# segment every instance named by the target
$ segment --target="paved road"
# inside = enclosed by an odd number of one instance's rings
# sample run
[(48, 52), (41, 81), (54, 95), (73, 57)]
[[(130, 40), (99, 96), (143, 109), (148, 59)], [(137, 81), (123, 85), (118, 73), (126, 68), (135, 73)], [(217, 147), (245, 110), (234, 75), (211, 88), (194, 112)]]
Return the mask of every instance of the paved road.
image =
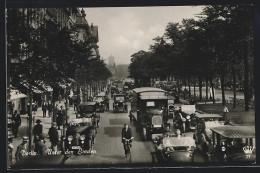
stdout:
[[(92, 166), (98, 164), (113, 166), (114, 165), (130, 165), (130, 160), (124, 156), (124, 151), (123, 146), (121, 142), (121, 131), (125, 123), (129, 124), (133, 134), (134, 138), (132, 146), (132, 164), (145, 164), (150, 163), (150, 165), (157, 162), (157, 158), (152, 154), (155, 150), (154, 145), (151, 141), (144, 141), (142, 135), (142, 134), (137, 133), (135, 127), (131, 124), (129, 120), (128, 113), (114, 113), (111, 109), (109, 112), (101, 113), (100, 127), (99, 127), (94, 146), (95, 154), (87, 155), (73, 155), (64, 162), (65, 166)], [(194, 158), (195, 156), (194, 162), (204, 162), (203, 158), (199, 153), (195, 153)], [(194, 134), (190, 132), (185, 134), (187, 136), (191, 136)], [(110, 99), (110, 108), (112, 108), (112, 102)], [(172, 126), (171, 131), (174, 132), (175, 130)], [(168, 121), (172, 124), (172, 118)], [(128, 107), (130, 110), (130, 103), (128, 103)]]
[[(154, 150), (154, 144), (150, 141), (143, 141), (141, 135), (136, 132), (135, 128), (129, 121), (128, 113), (114, 113), (111, 109), (109, 112), (101, 113), (101, 118), (95, 143), (94, 148), (96, 152), (95, 154), (87, 155), (74, 155), (67, 159), (64, 164), (72, 166), (73, 165), (82, 165), (107, 164), (111, 165), (116, 164), (130, 164), (130, 160), (124, 156), (124, 151), (123, 146), (121, 142), (121, 131), (123, 127), (123, 124), (127, 123), (130, 124), (134, 138), (132, 146), (132, 163), (152, 163), (152, 157), (150, 153)], [(112, 108), (112, 101), (110, 101), (110, 108)], [(129, 108), (131, 103), (128, 103)]]

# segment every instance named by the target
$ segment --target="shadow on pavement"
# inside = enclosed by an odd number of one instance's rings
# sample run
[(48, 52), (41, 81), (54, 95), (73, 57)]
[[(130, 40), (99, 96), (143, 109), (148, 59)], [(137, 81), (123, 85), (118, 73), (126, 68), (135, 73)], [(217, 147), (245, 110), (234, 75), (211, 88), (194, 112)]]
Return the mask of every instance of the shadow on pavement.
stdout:
[(123, 153), (121, 154), (123, 155), (112, 155), (102, 156), (100, 157), (106, 158), (118, 160), (122, 160), (126, 158), (125, 157)]
[(122, 127), (120, 128), (123, 128), (124, 123), (125, 124), (129, 124), (129, 119), (109, 119), (110, 126), (111, 125), (121, 125)]
[(116, 126), (112, 127), (104, 127), (104, 130), (105, 134), (110, 136), (111, 137), (121, 137), (121, 135), (122, 127), (120, 126)]

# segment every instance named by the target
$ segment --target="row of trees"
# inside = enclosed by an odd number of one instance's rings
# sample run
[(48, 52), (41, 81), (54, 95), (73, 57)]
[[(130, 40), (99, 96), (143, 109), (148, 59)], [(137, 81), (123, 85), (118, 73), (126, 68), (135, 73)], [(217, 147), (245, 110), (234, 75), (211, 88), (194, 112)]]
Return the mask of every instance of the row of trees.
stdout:
[[(111, 75), (110, 71), (106, 68), (105, 63), (101, 60), (99, 56), (94, 56), (92, 51), (94, 46), (96, 46), (95, 38), (93, 38), (90, 34), (86, 41), (81, 41), (78, 39), (77, 28), (62, 28), (54, 21), (43, 18), (37, 27), (32, 24), (33, 16), (37, 15), (37, 9), (27, 9), (26, 14), (22, 13), (18, 13), (18, 9), (7, 9), (7, 24), (8, 72), (8, 80), (13, 87), (20, 88), (21, 84), (25, 82), (29, 84), (29, 88), (28, 90), (30, 106), (29, 115), (30, 119), (29, 129), (32, 125), (31, 117), (32, 113), (32, 88), (40, 83), (51, 86), (53, 90), (52, 101), (54, 110), (55, 103), (58, 99), (58, 96), (60, 85), (68, 86), (73, 81), (75, 81), (79, 88), (81, 85), (84, 89), (86, 84), (98, 82), (106, 80)], [(55, 116), (53, 121), (55, 121)]]
[[(224, 90), (226, 86), (228, 79), (231, 78), (234, 92), (234, 108), (236, 105), (236, 92), (238, 80), (243, 80), (245, 103), (245, 111), (249, 110), (248, 102), (252, 97), (254, 89), (253, 72), (253, 5), (215, 5), (213, 6), (205, 6), (201, 14), (198, 15), (199, 20), (189, 19), (183, 19), (182, 23), (168, 23), (164, 35), (154, 39), (155, 43), (150, 46), (150, 50), (146, 52), (142, 50), (132, 55), (131, 63), (129, 67), (130, 77), (134, 78), (142, 86), (149, 86), (151, 81), (157, 79), (163, 80), (168, 79), (174, 76), (175, 80), (180, 84), (188, 85), (189, 89), (189, 97), (191, 97), (191, 83), (195, 86), (198, 82), (200, 91), (199, 98), (202, 101), (202, 86), (204, 81), (206, 84), (206, 99), (208, 99), (208, 87), (214, 87), (214, 81), (219, 78), (221, 82), (222, 98), (222, 102), (225, 106), (225, 94)], [(215, 103), (214, 95), (213, 100)]]

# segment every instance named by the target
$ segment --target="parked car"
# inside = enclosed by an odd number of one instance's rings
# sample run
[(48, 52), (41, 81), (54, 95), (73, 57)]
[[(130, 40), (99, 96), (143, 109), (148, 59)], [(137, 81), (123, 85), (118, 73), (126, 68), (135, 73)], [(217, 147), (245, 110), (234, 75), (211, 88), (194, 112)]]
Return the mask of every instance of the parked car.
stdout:
[(256, 161), (256, 150), (255, 131), (255, 127), (254, 125), (242, 126), (238, 126), (226, 125), (224, 126), (211, 128), (212, 134), (212, 142), (208, 143), (207, 144), (208, 150), (203, 150), (208, 153), (208, 158), (209, 162), (218, 162), (235, 163), (239, 162), (240, 163), (255, 163)]

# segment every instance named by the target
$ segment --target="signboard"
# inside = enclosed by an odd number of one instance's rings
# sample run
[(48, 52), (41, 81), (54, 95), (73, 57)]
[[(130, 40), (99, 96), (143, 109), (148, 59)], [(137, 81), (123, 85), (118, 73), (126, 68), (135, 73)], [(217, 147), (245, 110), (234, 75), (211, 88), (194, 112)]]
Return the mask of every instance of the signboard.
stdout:
[(146, 106), (151, 107), (155, 106), (155, 103), (153, 102), (148, 102), (150, 101), (146, 102)]

